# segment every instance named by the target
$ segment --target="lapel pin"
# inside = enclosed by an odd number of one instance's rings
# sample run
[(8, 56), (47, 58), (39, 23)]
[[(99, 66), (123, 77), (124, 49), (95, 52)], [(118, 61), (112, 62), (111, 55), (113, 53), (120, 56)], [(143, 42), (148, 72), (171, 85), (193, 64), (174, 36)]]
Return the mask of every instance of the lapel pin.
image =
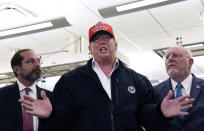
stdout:
[(129, 93), (134, 94), (136, 91), (135, 87), (131, 86), (129, 86), (128, 89)]
[(196, 85), (196, 88), (199, 89), (200, 87), (200, 85)]

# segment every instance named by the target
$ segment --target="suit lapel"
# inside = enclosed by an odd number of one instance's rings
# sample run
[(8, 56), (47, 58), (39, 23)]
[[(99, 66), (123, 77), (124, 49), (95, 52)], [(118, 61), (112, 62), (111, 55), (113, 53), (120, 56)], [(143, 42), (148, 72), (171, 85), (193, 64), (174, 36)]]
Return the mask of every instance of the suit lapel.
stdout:
[(190, 93), (191, 97), (196, 99), (199, 95), (201, 90), (201, 87), (197, 78), (193, 75), (193, 79)]
[(42, 99), (41, 95), (41, 91), (42, 89), (36, 85), (37, 95), (37, 99)]
[(19, 98), (20, 100), (20, 97), (19, 88), (17, 83), (15, 83), (15, 84), (7, 88), (10, 88), (10, 94), (9, 96), (12, 100), (10, 104), (14, 105), (13, 106), (13, 111), (15, 112), (16, 116), (12, 116), (14, 117), (15, 120), (16, 118), (16, 123), (19, 127), (21, 131), (22, 130), (23, 122), (22, 113), (22, 109), (21, 105), (18, 101)]
[[(166, 81), (163, 88), (161, 93), (163, 94), (162, 98), (165, 98), (169, 91), (170, 90), (172, 90), (173, 93), (173, 91), (172, 87), (171, 80), (170, 79), (166, 80)], [(174, 97), (175, 96), (171, 97), (174, 98)]]

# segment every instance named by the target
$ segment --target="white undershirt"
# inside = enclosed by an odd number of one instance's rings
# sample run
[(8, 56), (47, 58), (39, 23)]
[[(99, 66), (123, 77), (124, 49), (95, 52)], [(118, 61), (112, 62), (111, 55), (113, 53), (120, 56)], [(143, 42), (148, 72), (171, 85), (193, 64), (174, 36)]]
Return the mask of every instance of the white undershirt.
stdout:
[[(34, 84), (29, 87), (27, 87), (31, 89), (29, 92), (29, 96), (33, 97), (33, 98), (37, 99), (37, 93), (36, 84), (34, 81)], [(23, 94), (25, 94), (25, 90), (24, 89), (26, 88), (21, 82), (17, 80), (17, 82), (19, 89), (20, 93), (19, 91), (21, 99), (23, 99)], [(33, 119), (34, 131), (38, 131), (38, 123), (39, 121), (37, 117), (35, 116), (33, 116)]]
[[(193, 78), (191, 74), (186, 78), (186, 79), (181, 82), (181, 84), (182, 84), (184, 88), (181, 89), (183, 95), (190, 95), (190, 92), (192, 84), (192, 80)], [(172, 79), (171, 80), (172, 86), (174, 93), (174, 95), (176, 95), (176, 91), (174, 90), (176, 90), (176, 86), (178, 83)]]
[(98, 76), (103, 87), (110, 99), (111, 99), (111, 76), (114, 70), (118, 68), (119, 64), (118, 58), (114, 64), (114, 66), (111, 72), (108, 77), (107, 77), (100, 67), (97, 62), (93, 59), (92, 64), (92, 69), (95, 71)]

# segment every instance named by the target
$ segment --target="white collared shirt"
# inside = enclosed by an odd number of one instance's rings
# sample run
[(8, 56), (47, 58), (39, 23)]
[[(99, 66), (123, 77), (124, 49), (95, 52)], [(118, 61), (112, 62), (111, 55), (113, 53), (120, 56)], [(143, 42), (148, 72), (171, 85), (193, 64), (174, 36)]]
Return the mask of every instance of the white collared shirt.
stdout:
[[(29, 97), (30, 96), (36, 99), (37, 99), (37, 93), (36, 84), (34, 81), (33, 85), (32, 85), (29, 87), (27, 87), (31, 89), (29, 93)], [(23, 94), (25, 94), (25, 88), (26, 88), (21, 82), (17, 80), (17, 82), (19, 89), (20, 93), (19, 91), (21, 99), (23, 99)], [(33, 121), (34, 131), (38, 131), (38, 121), (39, 123), (38, 117), (34, 116), (33, 117)]]
[(113, 72), (113, 71), (117, 69), (119, 65), (119, 63), (118, 58), (114, 64), (114, 66), (109, 76), (107, 77), (100, 67), (97, 62), (93, 59), (92, 64), (92, 69), (95, 71), (98, 76), (103, 87), (110, 99), (111, 99), (111, 76)]
[[(192, 80), (193, 78), (191, 74), (190, 74), (186, 79), (181, 82), (181, 84), (182, 84), (184, 88), (181, 89), (183, 95), (190, 95), (190, 92), (192, 84)], [(175, 89), (176, 91), (176, 86), (178, 83), (172, 79), (171, 80), (172, 87), (173, 89), (174, 94), (175, 96), (176, 92)]]

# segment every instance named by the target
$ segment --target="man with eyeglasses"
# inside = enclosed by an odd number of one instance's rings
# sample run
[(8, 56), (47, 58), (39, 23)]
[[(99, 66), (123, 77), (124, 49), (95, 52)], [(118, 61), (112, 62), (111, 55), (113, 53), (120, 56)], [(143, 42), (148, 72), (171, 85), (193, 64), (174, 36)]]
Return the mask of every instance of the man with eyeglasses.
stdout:
[[(146, 77), (126, 67), (115, 55), (118, 46), (111, 26), (103, 22), (99, 22), (89, 29), (89, 50), (93, 57), (89, 60), (87, 64), (77, 68), (63, 75), (57, 83), (54, 89), (51, 101), (52, 103), (52, 107), (49, 100), (37, 100), (26, 95), (25, 97), (31, 100), (31, 102), (27, 103), (21, 100), (23, 107), (26, 107), (29, 113), (40, 117), (49, 120), (52, 127), (51, 130), (60, 125), (61, 131), (143, 131), (142, 126), (153, 131), (156, 125), (169, 120), (164, 117), (168, 118), (182, 114), (188, 115), (188, 112), (181, 112), (181, 108), (187, 109), (192, 107), (192, 105), (182, 105), (181, 99), (182, 100), (190, 96), (184, 96), (179, 99), (169, 100), (172, 94), (171, 92), (167, 95), (166, 99), (162, 102), (161, 106), (155, 103), (153, 96), (153, 89), (150, 83)], [(188, 99), (186, 103), (194, 101), (192, 99)], [(44, 103), (41, 107), (38, 103)]]
[(11, 66), (13, 70), (14, 74), (17, 78), (17, 80), (14, 84), (1, 88), (0, 89), (0, 105), (1, 103), (0, 112), (0, 131), (48, 131), (46, 125), (45, 121), (36, 117), (36, 116), (29, 115), (25, 110), (25, 109), (21, 107), (21, 103), (18, 102), (18, 99), (23, 99), (23, 94), (27, 93), (29, 95), (37, 99), (42, 99), (42, 97), (46, 94), (49, 98), (51, 94), (51, 92), (49, 91), (41, 88), (36, 85), (36, 80), (37, 80), (41, 77), (41, 73), (40, 58), (36, 55), (34, 51), (30, 49), (24, 49), (17, 51), (14, 55), (11, 60)]
[(161, 101), (162, 101), (169, 91), (170, 90), (174, 91), (174, 96), (171, 98), (174, 99), (183, 95), (191, 95), (191, 97), (195, 99), (195, 101), (192, 108), (188, 110), (183, 110), (183, 112), (189, 111), (189, 115), (185, 116), (180, 116), (172, 118), (167, 124), (162, 127), (161, 127), (157, 130), (166, 131), (204, 131), (204, 124), (203, 126), (204, 120), (204, 80), (198, 78), (193, 74), (191, 73), (191, 69), (194, 62), (191, 52), (187, 49), (179, 45), (177, 45), (170, 47), (167, 51), (165, 57), (165, 62), (166, 70), (169, 76), (169, 79), (154, 87), (156, 95), (160, 102)]

